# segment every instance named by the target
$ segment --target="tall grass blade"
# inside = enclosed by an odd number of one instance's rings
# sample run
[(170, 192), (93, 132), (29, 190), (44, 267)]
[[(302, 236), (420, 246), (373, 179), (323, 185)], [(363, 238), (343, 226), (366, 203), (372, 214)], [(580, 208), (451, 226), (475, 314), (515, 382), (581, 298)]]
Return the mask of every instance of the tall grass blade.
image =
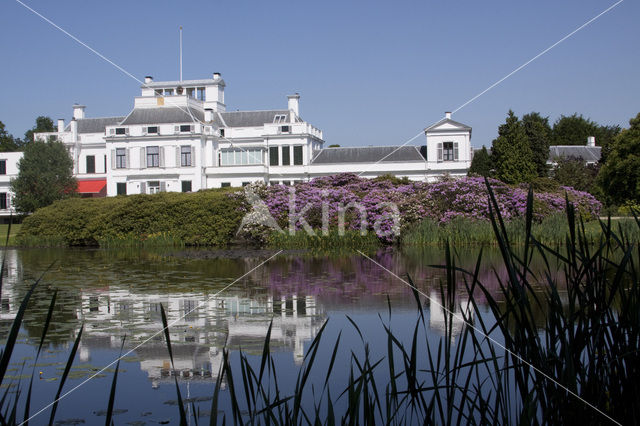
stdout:
[(110, 426), (112, 422), (113, 410), (115, 400), (115, 396), (120, 360), (122, 356), (123, 349), (126, 338), (126, 333), (122, 339), (121, 347), (120, 352), (114, 373), (110, 393), (105, 423), (105, 426)]
[(60, 379), (60, 383), (53, 403), (50, 417), (49, 424), (53, 424), (54, 422), (56, 412), (59, 402), (61, 393), (67, 378), (72, 365), (74, 361), (75, 357), (81, 338), (84, 326), (84, 323), (80, 329), (76, 338), (74, 344), (70, 353), (63, 373)]
[(187, 419), (181, 394), (177, 379), (174, 361), (171, 344), (169, 328), (164, 307), (162, 303), (160, 304), (161, 310), (161, 316), (163, 327), (163, 329), (166, 341), (172, 367), (178, 402), (180, 421), (181, 426), (187, 426)]

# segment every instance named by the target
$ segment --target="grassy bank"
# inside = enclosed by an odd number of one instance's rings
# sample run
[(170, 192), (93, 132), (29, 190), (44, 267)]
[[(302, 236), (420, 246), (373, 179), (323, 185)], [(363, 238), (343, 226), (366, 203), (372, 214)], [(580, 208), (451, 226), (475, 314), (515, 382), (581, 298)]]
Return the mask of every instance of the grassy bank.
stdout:
[[(461, 218), (457, 218), (446, 224), (439, 224), (432, 220), (424, 220), (417, 224), (404, 229), (401, 236), (402, 246), (444, 245), (447, 241), (457, 246), (472, 245), (498, 245), (497, 241), (490, 221), (477, 221)], [(567, 236), (570, 229), (566, 221), (566, 217), (561, 214), (555, 214), (544, 218), (541, 222), (532, 224), (532, 235), (540, 242), (547, 245), (565, 245)], [(633, 217), (613, 220), (611, 226), (617, 233), (626, 235), (633, 242), (640, 242), (640, 231)], [(524, 218), (517, 218), (505, 223), (506, 231), (512, 244), (523, 244), (526, 240), (526, 230)], [(584, 223), (585, 239), (590, 244), (596, 244), (603, 236), (603, 224), (597, 220), (591, 220)]]
[(226, 246), (234, 237), (244, 213), (243, 200), (228, 196), (230, 190), (209, 190), (195, 193), (163, 193), (152, 195), (138, 195), (92, 199), (71, 199), (59, 201), (48, 207), (40, 209), (24, 220), (16, 240), (18, 244), (29, 246), (106, 246), (110, 247), (131, 246), (185, 245)]
[[(11, 224), (11, 233), (9, 234), (8, 245), (13, 246), (17, 244), (16, 238), (23, 224)], [(5, 239), (9, 230), (9, 224), (0, 224), (0, 235)], [(2, 244), (6, 241), (2, 240)]]

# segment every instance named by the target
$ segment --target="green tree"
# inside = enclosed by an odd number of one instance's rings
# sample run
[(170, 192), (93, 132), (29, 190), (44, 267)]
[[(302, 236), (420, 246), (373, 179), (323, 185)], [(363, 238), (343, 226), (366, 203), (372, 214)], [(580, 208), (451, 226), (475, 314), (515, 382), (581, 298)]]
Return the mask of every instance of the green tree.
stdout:
[(4, 152), (19, 151), (20, 145), (20, 141), (15, 139), (13, 136), (6, 131), (4, 123), (0, 122), (0, 152)]
[(49, 142), (39, 141), (34, 141), (25, 145), (24, 156), (18, 163), (19, 174), (11, 183), (11, 188), (15, 195), (14, 201), (16, 210), (22, 213), (30, 213), (41, 207), (47, 206), (57, 200), (74, 196), (77, 186), (77, 182), (73, 175), (73, 161), (63, 143), (54, 140)]
[(549, 148), (551, 141), (551, 136), (552, 130), (547, 117), (543, 117), (537, 112), (532, 112), (522, 117), (522, 122), (532, 153), (532, 159), (535, 165), (537, 176), (544, 177), (548, 176), (548, 167), (547, 162), (549, 155)]
[(607, 161), (601, 168), (597, 178), (598, 183), (608, 197), (608, 201), (617, 204), (621, 204), (627, 201), (631, 201), (637, 204), (640, 203), (640, 112), (636, 117), (631, 119), (629, 128), (621, 131), (614, 139)]
[(499, 127), (498, 138), (494, 139), (492, 145), (492, 159), (495, 166), (496, 173), (496, 177), (506, 183), (516, 183), (529, 182), (535, 178), (536, 174), (536, 169), (533, 159), (533, 155), (525, 132), (524, 127), (515, 114), (510, 109), (505, 123)]
[(26, 131), (24, 139), (25, 143), (33, 142), (34, 138), (34, 133), (45, 132), (52, 132), (57, 131), (51, 118), (44, 116), (40, 116), (36, 118), (36, 122), (35, 126), (31, 129)]
[(561, 185), (573, 187), (575, 189), (588, 192), (600, 198), (601, 194), (596, 184), (596, 180), (600, 166), (597, 164), (586, 164), (582, 158), (567, 157), (559, 159), (556, 166), (553, 171), (553, 179)]
[(612, 147), (614, 138), (621, 132), (621, 127), (616, 125), (611, 126), (600, 126), (596, 135), (596, 144), (602, 147), (601, 152), (601, 158), (599, 162), (601, 164), (606, 163), (607, 159)]
[(476, 175), (486, 177), (490, 176), (493, 168), (493, 163), (491, 157), (488, 152), (484, 144), (481, 149), (474, 154), (468, 174), (469, 176)]
[(554, 124), (552, 132), (552, 137), (553, 145), (586, 145), (588, 135), (589, 136), (596, 136), (599, 128), (599, 124), (576, 113), (570, 116), (566, 116), (562, 115)]

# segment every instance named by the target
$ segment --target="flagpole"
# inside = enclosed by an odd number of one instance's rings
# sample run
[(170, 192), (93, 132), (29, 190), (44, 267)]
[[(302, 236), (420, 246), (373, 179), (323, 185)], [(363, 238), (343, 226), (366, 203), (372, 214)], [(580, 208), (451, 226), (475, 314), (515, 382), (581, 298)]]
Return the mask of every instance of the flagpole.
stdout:
[(180, 83), (182, 80), (182, 75), (183, 77), (182, 68), (182, 26), (180, 26), (179, 29), (179, 77)]

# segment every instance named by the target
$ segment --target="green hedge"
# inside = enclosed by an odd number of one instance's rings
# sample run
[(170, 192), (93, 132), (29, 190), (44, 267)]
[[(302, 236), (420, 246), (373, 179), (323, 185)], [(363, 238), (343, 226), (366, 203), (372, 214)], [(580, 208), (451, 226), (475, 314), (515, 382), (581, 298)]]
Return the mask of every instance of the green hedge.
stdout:
[(242, 197), (229, 197), (231, 190), (208, 190), (195, 193), (163, 193), (151, 195), (137, 195), (90, 199), (69, 199), (56, 202), (50, 206), (40, 209), (25, 219), (17, 239), (20, 245), (53, 245), (81, 246), (94, 245), (111, 246), (139, 244), (156, 241), (166, 244), (221, 246), (227, 245), (234, 237), (245, 211)]

